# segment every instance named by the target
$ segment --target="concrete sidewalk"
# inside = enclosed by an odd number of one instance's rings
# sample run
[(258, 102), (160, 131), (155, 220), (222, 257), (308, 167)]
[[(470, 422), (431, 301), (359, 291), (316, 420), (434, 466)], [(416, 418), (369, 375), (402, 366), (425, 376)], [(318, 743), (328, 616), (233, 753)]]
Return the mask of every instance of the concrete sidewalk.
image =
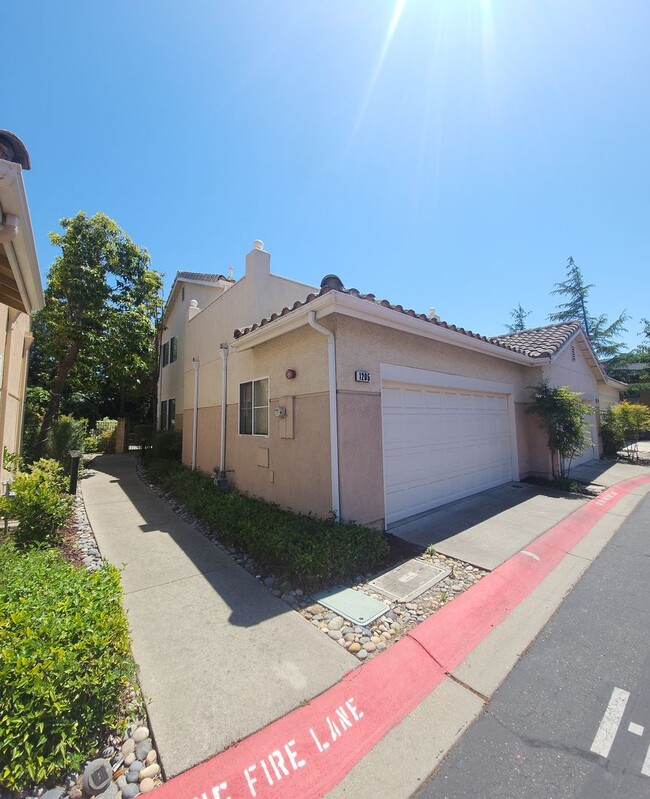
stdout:
[(136, 476), (134, 458), (125, 455), (101, 456), (94, 459), (81, 484), (88, 517), (103, 557), (123, 569), (122, 580), (135, 657), (162, 765), (168, 778), (190, 768), (282, 716), (338, 681), (359, 662), (273, 595), (226, 554), (184, 522)]
[[(469, 497), (441, 507), (391, 528), (391, 533), (424, 548), (430, 544), (443, 554), (488, 570), (493, 570), (528, 545), (547, 530), (568, 516), (588, 501), (589, 497), (573, 496), (524, 483), (511, 483)], [(617, 462), (596, 460), (571, 469), (572, 478), (599, 486), (609, 487), (635, 476), (648, 473), (648, 466)]]

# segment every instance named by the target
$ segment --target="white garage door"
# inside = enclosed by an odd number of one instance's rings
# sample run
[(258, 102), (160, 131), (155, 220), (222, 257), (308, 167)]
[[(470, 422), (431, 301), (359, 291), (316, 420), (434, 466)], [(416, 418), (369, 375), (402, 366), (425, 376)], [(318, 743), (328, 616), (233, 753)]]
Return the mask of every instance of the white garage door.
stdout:
[(387, 525), (462, 497), (511, 481), (513, 474), (508, 404), (506, 395), (391, 384), (384, 384), (382, 390), (383, 435), (386, 520)]

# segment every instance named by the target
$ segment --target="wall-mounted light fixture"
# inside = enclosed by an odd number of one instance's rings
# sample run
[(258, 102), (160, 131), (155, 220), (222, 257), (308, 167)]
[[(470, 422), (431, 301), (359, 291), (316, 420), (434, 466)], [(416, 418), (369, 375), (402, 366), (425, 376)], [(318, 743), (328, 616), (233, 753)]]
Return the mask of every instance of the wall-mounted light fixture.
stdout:
[(274, 415), (278, 418), (286, 418), (287, 414), (287, 410), (285, 406), (277, 406), (274, 410)]
[(295, 369), (287, 369), (285, 373), (285, 377), (289, 380), (294, 379), (297, 375), (297, 373)]

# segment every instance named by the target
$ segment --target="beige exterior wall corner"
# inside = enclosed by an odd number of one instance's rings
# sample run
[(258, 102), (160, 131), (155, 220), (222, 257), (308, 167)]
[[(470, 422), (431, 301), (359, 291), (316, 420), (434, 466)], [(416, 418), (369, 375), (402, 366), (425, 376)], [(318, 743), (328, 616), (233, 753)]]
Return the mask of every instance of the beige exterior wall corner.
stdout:
[(342, 519), (355, 521), (383, 528), (384, 516), (384, 492), (381, 395), (377, 393), (338, 392), (340, 494)]

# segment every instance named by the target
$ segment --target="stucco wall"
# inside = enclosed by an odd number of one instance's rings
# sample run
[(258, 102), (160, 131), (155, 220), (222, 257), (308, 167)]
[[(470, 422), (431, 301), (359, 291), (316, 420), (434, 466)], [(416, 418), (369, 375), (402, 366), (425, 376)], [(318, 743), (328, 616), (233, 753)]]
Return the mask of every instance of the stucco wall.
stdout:
[(598, 394), (600, 410), (602, 412), (619, 403), (620, 399), (620, 391), (616, 387), (601, 383), (598, 387)]
[(341, 391), (338, 396), (340, 492), (341, 518), (357, 520), (361, 523), (383, 527), (384, 515), (384, 492), (381, 395), (377, 393), (353, 392)]
[[(184, 357), (185, 339), (185, 332), (188, 320), (188, 311), (192, 300), (196, 300), (200, 309), (210, 303), (215, 297), (223, 293), (223, 288), (219, 286), (209, 286), (186, 283), (180, 283), (175, 290), (169, 306), (165, 329), (162, 335), (162, 344), (169, 342), (173, 336), (178, 336), (178, 356), (176, 361), (169, 363), (164, 367), (160, 364), (160, 372), (157, 414), (160, 414), (160, 402), (171, 398), (176, 400), (177, 416), (176, 414), (177, 430), (179, 426), (179, 417), (182, 417), (185, 373)], [(185, 299), (182, 299), (182, 287), (185, 287)]]

